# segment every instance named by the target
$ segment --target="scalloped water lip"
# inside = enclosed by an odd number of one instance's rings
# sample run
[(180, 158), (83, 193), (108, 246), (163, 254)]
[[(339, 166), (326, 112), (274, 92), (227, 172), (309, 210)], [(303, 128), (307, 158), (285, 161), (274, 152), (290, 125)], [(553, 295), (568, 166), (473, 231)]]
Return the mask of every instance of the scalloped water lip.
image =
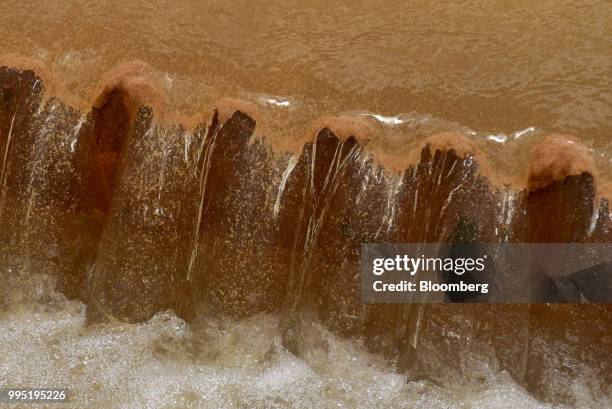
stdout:
[[(190, 130), (203, 124), (203, 116), (199, 114), (188, 117), (168, 109), (168, 99), (163, 89), (163, 78), (147, 63), (140, 61), (134, 61), (116, 66), (101, 77), (94, 91), (91, 105), (82, 100), (75, 106), (84, 113), (103, 102), (112, 89), (120, 89), (127, 96), (127, 107), (134, 113), (139, 105), (150, 105), (155, 113), (156, 120), (162, 124), (178, 123)], [(363, 142), (365, 149), (373, 154), (374, 159), (379, 161), (390, 170), (401, 171), (408, 165), (415, 162), (423, 146), (431, 144), (432, 139), (428, 138), (421, 144), (407, 155), (400, 157), (394, 152), (382, 147), (384, 138), (377, 134), (376, 128), (366, 122), (370, 120), (385, 127), (396, 128), (423, 124), (432, 119), (430, 115), (399, 114), (390, 116), (369, 112), (360, 112), (336, 117), (324, 116), (313, 122), (312, 129), (304, 138), (297, 138), (293, 144), (294, 153), (299, 152), (304, 141), (312, 140), (320, 129), (327, 127), (343, 139), (349, 136), (347, 132)], [(43, 68), (43, 62), (15, 56), (0, 56), (0, 65), (24, 70), (29, 69), (34, 71), (38, 76), (41, 71), (44, 85), (48, 88), (44, 95), (45, 98), (57, 97), (72, 105), (78, 99), (67, 90), (56, 84), (56, 75)], [(244, 112), (259, 122), (262, 113), (254, 104), (248, 101), (227, 97), (217, 101), (216, 108), (220, 115), (220, 120), (224, 122), (236, 111)], [(513, 184), (518, 189), (527, 184), (509, 175), (501, 175), (491, 170), (490, 159), (478, 146), (474, 145), (467, 149), (477, 156), (481, 171), (495, 184), (500, 185)], [(292, 109), (293, 104), (288, 97), (259, 94), (258, 102), (280, 109)], [(511, 138), (505, 135), (489, 135), (488, 139), (503, 145), (511, 139), (517, 141), (537, 131), (534, 125), (511, 133)], [(463, 151), (461, 137), (449, 145), (445, 142), (447, 148)], [(604, 179), (597, 184), (599, 190), (607, 192), (612, 183)], [(594, 175), (601, 177), (594, 164), (587, 169)], [(264, 137), (269, 142), (275, 138)], [(286, 139), (280, 146), (286, 146)], [(569, 143), (574, 143), (571, 137)]]

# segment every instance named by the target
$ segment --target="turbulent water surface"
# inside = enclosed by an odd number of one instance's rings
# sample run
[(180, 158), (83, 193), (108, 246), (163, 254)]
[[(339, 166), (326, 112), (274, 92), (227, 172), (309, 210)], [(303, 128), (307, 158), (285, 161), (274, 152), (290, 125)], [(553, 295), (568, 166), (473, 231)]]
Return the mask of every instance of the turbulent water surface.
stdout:
[[(276, 315), (258, 315), (242, 321), (200, 317), (190, 326), (172, 313), (160, 313), (144, 324), (84, 327), (84, 307), (81, 303), (60, 301), (49, 307), (25, 308), (0, 315), (0, 346), (3, 352), (0, 358), (0, 374), (5, 385), (39, 385), (69, 387), (72, 395), (71, 403), (59, 406), (74, 408), (275, 408), (383, 408), (462, 409), (569, 408), (538, 402), (503, 372), (493, 372), (459, 388), (446, 387), (426, 382), (408, 382), (405, 376), (397, 374), (380, 356), (370, 354), (357, 341), (341, 340), (320, 329), (326, 344), (325, 353), (313, 354), (305, 359), (297, 358), (282, 347)], [(594, 395), (591, 386), (593, 373), (585, 370), (580, 379), (561, 379), (556, 382), (565, 382), (576, 408), (607, 408), (611, 401), (600, 393)]]
[[(601, 187), (611, 175), (612, 87), (612, 8), (607, 1), (276, 1), (98, 1), (0, 1), (0, 63), (26, 57), (34, 71), (0, 68), (0, 387), (69, 387), (74, 408), (471, 408), (612, 408), (609, 307), (481, 306), (477, 308), (365, 306), (359, 302), (358, 265), (360, 242), (440, 242), (470, 234), (484, 242), (609, 242), (612, 232), (609, 201)], [(168, 110), (131, 105), (148, 85), (159, 88)], [(224, 115), (211, 114), (222, 97), (239, 98), (257, 108)], [(151, 76), (123, 72), (125, 77), (104, 77), (122, 64), (139, 60), (153, 69)], [(345, 117), (303, 139), (321, 115)], [(360, 134), (368, 126), (354, 125), (357, 117), (383, 136), (370, 146)], [(518, 187), (489, 183), (498, 173), (522, 180)], [(193, 114), (198, 127), (178, 125)], [(279, 140), (298, 149), (281, 150)], [(378, 167), (399, 163), (400, 169)]]

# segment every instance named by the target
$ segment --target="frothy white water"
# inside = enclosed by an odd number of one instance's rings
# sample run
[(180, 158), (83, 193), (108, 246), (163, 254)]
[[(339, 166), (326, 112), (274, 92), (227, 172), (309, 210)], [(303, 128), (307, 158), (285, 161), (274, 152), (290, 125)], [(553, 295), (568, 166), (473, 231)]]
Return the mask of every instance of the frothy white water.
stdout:
[[(408, 382), (405, 376), (398, 374), (379, 356), (368, 353), (358, 341), (337, 339), (328, 333), (322, 334), (329, 344), (325, 354), (314, 354), (306, 361), (296, 357), (282, 347), (277, 316), (260, 315), (241, 321), (200, 316), (191, 326), (170, 312), (160, 313), (144, 324), (113, 324), (85, 327), (85, 306), (79, 302), (64, 301), (52, 306), (37, 305), (1, 312), (0, 320), (0, 387), (69, 387), (72, 393), (72, 402), (61, 407), (80, 408), (539, 408), (553, 407), (536, 401), (504, 372), (460, 390), (450, 390), (424, 382)], [(577, 390), (577, 400), (584, 407), (593, 407), (587, 391)]]

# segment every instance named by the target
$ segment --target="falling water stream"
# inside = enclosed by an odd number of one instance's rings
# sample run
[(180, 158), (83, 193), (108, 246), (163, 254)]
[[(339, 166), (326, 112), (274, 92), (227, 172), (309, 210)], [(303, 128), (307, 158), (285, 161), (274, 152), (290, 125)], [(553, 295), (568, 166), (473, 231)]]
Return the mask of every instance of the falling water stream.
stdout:
[[(484, 242), (610, 242), (612, 225), (608, 202), (612, 164), (612, 36), (612, 8), (607, 1), (333, 1), (101, 1), (3, 0), (0, 9), (0, 387), (69, 387), (71, 400), (60, 407), (93, 408), (612, 408), (610, 317), (610, 308), (529, 311), (527, 306), (498, 310), (438, 310), (417, 306), (365, 307), (357, 301), (359, 244), (363, 242), (435, 242), (448, 240), (466, 217)], [(517, 342), (508, 366), (500, 352), (504, 337)], [(439, 360), (453, 365), (440, 369)]]

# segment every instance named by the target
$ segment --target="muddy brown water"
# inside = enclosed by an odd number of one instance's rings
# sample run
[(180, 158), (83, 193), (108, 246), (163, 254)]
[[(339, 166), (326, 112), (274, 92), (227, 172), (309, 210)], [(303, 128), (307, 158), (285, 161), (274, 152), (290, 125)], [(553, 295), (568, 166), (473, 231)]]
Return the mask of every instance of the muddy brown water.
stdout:
[[(462, 216), (476, 222), (480, 240), (555, 242), (609, 241), (612, 221), (602, 187), (610, 177), (611, 83), (610, 5), (603, 2), (384, 2), (146, 2), (8, 1), (0, 3), (0, 52), (2, 60), (34, 71), (1, 70), (0, 146), (3, 150), (0, 249), (1, 379), (19, 386), (70, 385), (76, 392), (73, 407), (410, 407), (610, 407), (610, 310), (607, 306), (464, 308), (413, 307), (369, 309), (359, 304), (352, 285), (360, 240), (444, 241)], [(377, 158), (394, 173), (371, 165), (365, 151)], [(390, 343), (398, 356), (387, 357)], [(251, 136), (266, 136), (271, 146)], [(150, 102), (152, 110), (134, 104)]]
[(536, 139), (540, 133), (574, 133), (590, 146), (604, 171), (610, 168), (612, 117), (611, 55), (612, 41), (609, 32), (612, 10), (606, 1), (470, 1), (466, 2), (392, 1), (374, 3), (365, 1), (241, 1), (177, 2), (165, 1), (139, 2), (108, 1), (90, 2), (37, 0), (25, 2), (5, 1), (0, 4), (0, 51), (40, 59), (56, 73), (69, 91), (88, 100), (103, 74), (122, 62), (144, 60), (158, 71), (175, 109), (186, 114), (208, 112), (219, 97), (231, 96), (253, 101), (269, 111), (270, 119), (257, 125), (269, 133), (281, 132), (285, 138), (304, 134), (317, 117), (343, 113), (376, 114), (408, 141), (432, 130), (464, 129), (476, 131), (500, 169), (514, 175), (526, 168), (522, 156), (526, 139)]

